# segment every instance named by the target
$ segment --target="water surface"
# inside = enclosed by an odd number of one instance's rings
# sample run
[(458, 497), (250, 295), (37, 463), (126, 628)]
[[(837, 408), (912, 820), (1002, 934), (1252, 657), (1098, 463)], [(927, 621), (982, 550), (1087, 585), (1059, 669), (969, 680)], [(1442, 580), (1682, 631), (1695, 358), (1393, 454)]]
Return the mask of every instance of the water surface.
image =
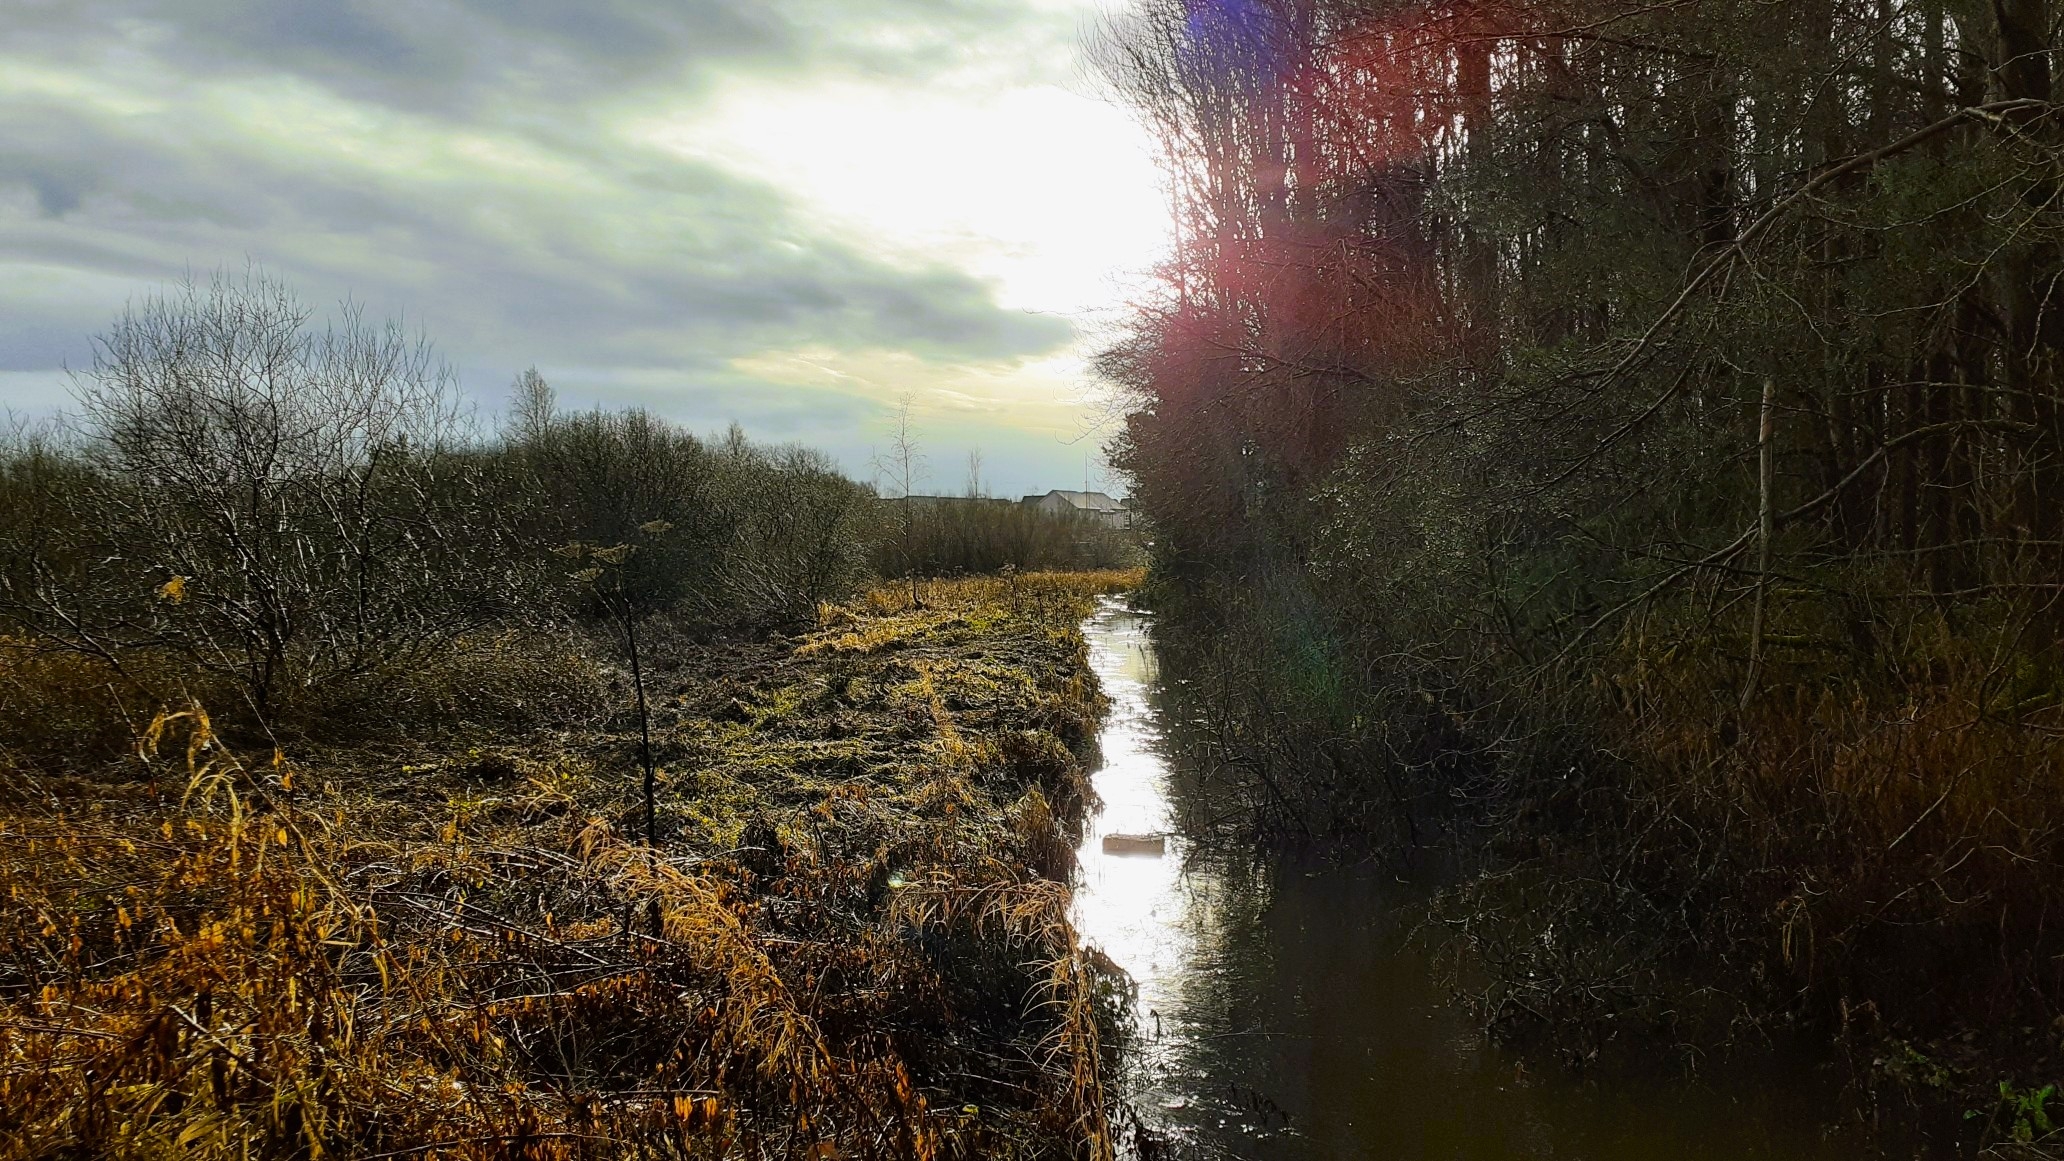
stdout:
[[(1113, 705), (1101, 735), (1104, 765), (1093, 780), (1104, 805), (1085, 828), (1075, 902), (1078, 930), (1134, 978), (1139, 1035), (1123, 1085), (1150, 1125), (1181, 1144), (1184, 1156), (1287, 1159), (1546, 1159), (1741, 1161), (1848, 1156), (1814, 1132), (1811, 1097), (1776, 1075), (1689, 1084), (1659, 1065), (1657, 1079), (1587, 1083), (1563, 1074), (1531, 1075), (1521, 1060), (1489, 1044), (1466, 1013), (1453, 1006), (1425, 938), (1411, 939), (1426, 890), (1381, 869), (1234, 863), (1190, 849), (1175, 831), (1169, 761), (1154, 693), (1160, 680), (1148, 616), (1109, 598), (1086, 626), (1092, 663)], [(1154, 835), (1167, 835), (1162, 855), (1106, 852), (1106, 837)]]

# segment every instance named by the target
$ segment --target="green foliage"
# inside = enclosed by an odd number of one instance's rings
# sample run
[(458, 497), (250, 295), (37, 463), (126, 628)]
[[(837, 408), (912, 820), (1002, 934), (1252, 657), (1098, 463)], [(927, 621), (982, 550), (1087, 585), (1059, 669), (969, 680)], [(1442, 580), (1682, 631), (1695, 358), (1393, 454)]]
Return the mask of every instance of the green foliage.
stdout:
[[(1998, 1086), (1998, 1103), (1992, 1115), (1994, 1123), (2003, 1125), (2006, 1138), (2025, 1145), (2055, 1132), (2056, 1127), (2046, 1107), (2047, 1101), (2056, 1095), (2057, 1086), (2049, 1083), (2038, 1089), (2018, 1089), (2009, 1081), (1999, 1081)], [(1967, 1110), (1964, 1117), (1969, 1120), (1985, 1115), (1976, 1110)]]

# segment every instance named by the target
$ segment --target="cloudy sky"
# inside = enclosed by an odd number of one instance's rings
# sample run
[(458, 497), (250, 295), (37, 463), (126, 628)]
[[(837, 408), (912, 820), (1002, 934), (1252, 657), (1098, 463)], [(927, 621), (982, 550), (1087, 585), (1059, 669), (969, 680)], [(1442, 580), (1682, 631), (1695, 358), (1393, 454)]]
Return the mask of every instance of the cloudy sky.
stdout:
[(861, 477), (900, 397), (912, 394), (935, 490), (959, 490), (974, 446), (999, 494), (1078, 484), (1101, 410), (1083, 360), (1165, 243), (1166, 217), (1148, 142), (1125, 113), (1101, 98), (1082, 61), (1081, 40), (1098, 0), (8, 0), (0, 52), (0, 405), (34, 415), (66, 403), (65, 368), (90, 362), (90, 342), (131, 300), (186, 275), (258, 265), (322, 307), (350, 295), (374, 315), (404, 317), (430, 334), (485, 412), (501, 407), (511, 377), (534, 363), (570, 404), (643, 405), (704, 430), (737, 419), (759, 438), (800, 440), (830, 449)]

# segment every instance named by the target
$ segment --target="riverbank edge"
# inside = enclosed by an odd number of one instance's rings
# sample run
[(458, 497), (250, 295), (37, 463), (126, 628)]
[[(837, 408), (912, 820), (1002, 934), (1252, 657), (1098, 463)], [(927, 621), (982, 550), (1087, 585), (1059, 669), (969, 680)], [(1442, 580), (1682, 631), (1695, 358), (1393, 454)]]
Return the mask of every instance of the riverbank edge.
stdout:
[[(1827, 1093), (1824, 1125), (1885, 1156), (2045, 1156), (2057, 1049), (2040, 1027), (1998, 1028), (1968, 1019), (1911, 1021), (1843, 988), (1798, 987), (1791, 969), (1812, 955), (1810, 930), (1727, 886), (1724, 866), (1708, 859), (1690, 867), (1656, 834), (1629, 841), (1630, 805), (1665, 776), (1571, 721), (1529, 722), (1525, 710), (1427, 669), (1381, 677), (1307, 598), (1290, 620), (1269, 620), (1266, 586), (1205, 602), (1180, 579), (1156, 572), (1134, 599), (1158, 611), (1164, 653), (1185, 655), (1186, 697), (1201, 719), (1211, 719), (1212, 775), (1193, 787), (1214, 825), (1206, 841), (1226, 849), (1257, 848), (1327, 860), (1445, 863), (1454, 882), (1438, 894), (1427, 918), (1428, 938), (1450, 946), (1455, 1000), (1475, 1011), (1493, 1038), (1544, 1064), (1587, 1075), (1651, 1071), (1660, 1063), (1685, 1076), (1759, 1058), (1820, 1073), (1807, 1081)], [(1250, 698), (1251, 685), (1270, 676), (1289, 679), (1271, 694)], [(1717, 949), (1706, 937), (1715, 926), (1733, 932), (1735, 942)], [(1299, 722), (1299, 706), (1322, 710)]]
[[(1111, 982), (1074, 944), (1066, 885), (1102, 703), (1080, 631), (1097, 595), (1137, 584), (1136, 572), (967, 579), (886, 589), (825, 610), (801, 638), (660, 648), (652, 670), (660, 845), (638, 841), (634, 735), (620, 713), (546, 730), (375, 739), (259, 758), (227, 745), (196, 707), (159, 715), (133, 763), (90, 771), (16, 768), (4, 804), (7, 961), (0, 999), (0, 1136), (8, 1159), (75, 1149), (137, 1156), (174, 1143), (189, 1155), (432, 1152), (597, 1157), (629, 1145), (764, 1156), (1108, 1156), (1098, 998)], [(620, 675), (603, 674), (604, 701), (621, 703)]]

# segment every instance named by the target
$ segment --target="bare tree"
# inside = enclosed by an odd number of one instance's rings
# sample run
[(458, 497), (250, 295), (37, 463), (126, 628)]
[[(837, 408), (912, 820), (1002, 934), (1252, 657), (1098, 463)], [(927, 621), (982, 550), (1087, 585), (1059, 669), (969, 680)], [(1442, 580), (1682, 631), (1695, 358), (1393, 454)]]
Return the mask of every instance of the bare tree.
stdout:
[(886, 451), (877, 455), (874, 461), (875, 470), (886, 478), (892, 499), (896, 500), (896, 527), (901, 565), (908, 581), (912, 606), (921, 606), (917, 567), (916, 544), (920, 514), (914, 492), (925, 471), (925, 461), (913, 425), (914, 396), (907, 394), (900, 401), (891, 440)]
[(512, 441), (519, 444), (537, 442), (544, 438), (553, 420), (556, 408), (556, 393), (533, 365), (520, 374), (512, 385), (508, 426)]
[(965, 497), (969, 499), (978, 499), (987, 497), (987, 489), (982, 476), (983, 460), (982, 450), (978, 446), (971, 449), (968, 455), (965, 488)]
[(500, 614), (506, 594), (493, 522), (483, 511), (463, 443), (466, 429), (452, 378), (425, 340), (392, 323), (374, 326), (351, 304), (327, 327), (277, 282), (257, 274), (181, 286), (133, 306), (98, 343), (94, 365), (75, 379), (83, 476), (69, 492), (79, 550), (98, 555), (99, 566), (10, 589), (8, 611), (48, 638), (97, 653), (128, 645), (168, 649), (234, 684), (257, 722), (269, 726), (285, 702), (412, 661)]

